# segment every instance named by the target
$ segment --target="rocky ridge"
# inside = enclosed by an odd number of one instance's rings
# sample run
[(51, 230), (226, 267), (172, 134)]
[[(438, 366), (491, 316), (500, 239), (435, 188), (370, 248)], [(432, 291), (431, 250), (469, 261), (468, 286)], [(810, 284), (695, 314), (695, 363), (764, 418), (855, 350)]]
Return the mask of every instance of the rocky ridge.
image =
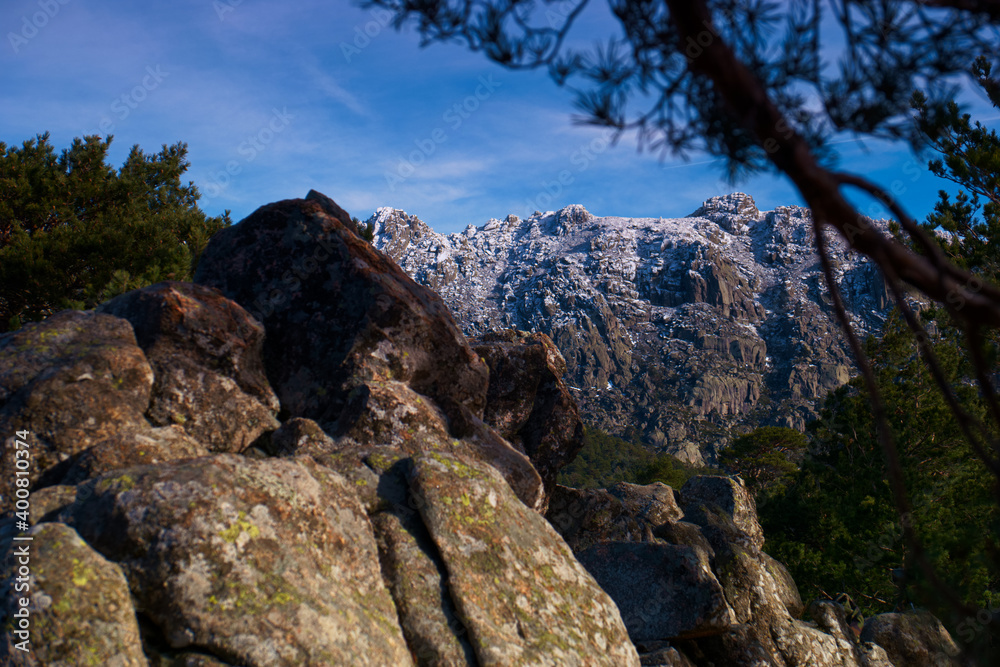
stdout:
[[(367, 221), (375, 224), (375, 244), (419, 282), (439, 292), (467, 335), (474, 337), (502, 327), (548, 334), (567, 361), (567, 382), (591, 422), (614, 434), (636, 431), (648, 445), (697, 464), (712, 459), (717, 448), (726, 444), (734, 432), (769, 424), (801, 428), (814, 414), (815, 401), (850, 378), (852, 361), (833, 316), (815, 252), (810, 211), (797, 206), (759, 212), (751, 196), (739, 193), (710, 199), (689, 217), (678, 219), (596, 217), (578, 205), (521, 219), (512, 216), (450, 235), (438, 234), (416, 217), (391, 208), (381, 208)], [(843, 241), (829, 237), (837, 281), (859, 333), (878, 332), (890, 304), (881, 277), (868, 261), (848, 252)]]
[[(122, 295), (92, 311), (67, 311), (0, 337), (0, 404), (3, 577), (1, 662), (16, 665), (258, 666), (303, 665), (867, 665), (954, 664), (955, 645), (933, 618), (887, 615), (871, 619), (859, 641), (833, 602), (815, 602), (801, 621), (804, 606), (787, 571), (767, 555), (752, 499), (741, 482), (725, 477), (695, 477), (678, 491), (661, 484), (583, 491), (555, 485), (554, 475), (581, 447), (579, 411), (561, 378), (566, 363), (545, 335), (506, 331), (468, 343), (438, 296), (409, 279), (390, 259), (360, 239), (348, 216), (330, 199), (312, 191), (307, 198), (273, 203), (211, 239), (194, 283), (161, 283)], [(26, 500), (29, 511), (11, 512), (13, 498)], [(900, 652), (897, 628), (913, 639)]]

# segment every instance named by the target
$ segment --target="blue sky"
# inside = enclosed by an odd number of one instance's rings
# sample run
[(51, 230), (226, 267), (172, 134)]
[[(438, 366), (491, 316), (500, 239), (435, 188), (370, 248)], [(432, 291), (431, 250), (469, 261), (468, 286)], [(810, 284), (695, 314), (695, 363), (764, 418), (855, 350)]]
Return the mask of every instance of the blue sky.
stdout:
[[(440, 231), (449, 232), (511, 213), (522, 216), (579, 202), (598, 215), (671, 217), (688, 214), (709, 197), (738, 190), (751, 193), (762, 210), (801, 201), (787, 181), (765, 174), (734, 186), (722, 180), (719, 165), (708, 156), (692, 156), (690, 162), (639, 153), (629, 136), (613, 147), (604, 130), (573, 125), (572, 93), (556, 87), (543, 72), (509, 72), (458, 46), (437, 44), (421, 49), (414, 31), (395, 32), (380, 15), (347, 2), (266, 3), (259, 0), (181, 0), (169, 3), (66, 0), (7, 0), (0, 9), (0, 73), (0, 141), (15, 145), (48, 130), (58, 151), (83, 134), (114, 134), (110, 160), (120, 166), (132, 144), (154, 153), (165, 143), (187, 142), (191, 167), (186, 175), (203, 192), (202, 209), (213, 215), (230, 208), (235, 221), (270, 201), (303, 196), (311, 188), (321, 190), (362, 220), (380, 206), (394, 206), (419, 216)], [(841, 166), (895, 189), (918, 219), (931, 210), (938, 189), (955, 189), (929, 174), (904, 145), (840, 143)], [(613, 28), (613, 19), (600, 8), (588, 15), (583, 32), (597, 34)], [(989, 118), (993, 112), (983, 100), (970, 94), (971, 110)], [(865, 202), (861, 209), (877, 216), (880, 212)]]

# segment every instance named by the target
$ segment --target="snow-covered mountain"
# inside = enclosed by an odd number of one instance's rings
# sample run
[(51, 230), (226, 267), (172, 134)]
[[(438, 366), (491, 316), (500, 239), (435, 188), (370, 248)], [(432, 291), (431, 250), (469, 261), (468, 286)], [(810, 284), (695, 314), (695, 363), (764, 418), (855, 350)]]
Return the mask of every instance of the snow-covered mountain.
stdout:
[[(816, 399), (848, 380), (853, 364), (833, 315), (813, 243), (810, 211), (796, 206), (760, 212), (749, 195), (737, 193), (709, 200), (690, 216), (678, 219), (595, 217), (579, 205), (535, 215), (523, 220), (512, 216), (450, 235), (438, 234), (418, 218), (392, 208), (381, 208), (368, 220), (375, 223), (375, 243), (415, 279), (440, 293), (469, 337), (504, 328), (544, 332), (554, 340), (568, 362), (567, 380), (574, 389), (586, 421), (616, 434), (640, 435), (650, 446), (693, 462), (708, 461), (731, 436), (761, 423), (801, 427), (813, 414)], [(878, 331), (890, 304), (877, 269), (830, 234), (838, 283), (861, 333)]]

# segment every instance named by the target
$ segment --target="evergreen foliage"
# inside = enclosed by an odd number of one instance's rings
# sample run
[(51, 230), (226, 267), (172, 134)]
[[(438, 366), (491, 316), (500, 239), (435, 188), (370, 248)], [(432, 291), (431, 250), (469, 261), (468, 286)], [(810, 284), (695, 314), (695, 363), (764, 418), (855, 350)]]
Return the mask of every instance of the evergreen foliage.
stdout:
[(711, 468), (701, 468), (689, 465), (667, 454), (656, 454), (637, 442), (631, 442), (605, 432), (597, 428), (584, 426), (584, 446), (575, 459), (559, 472), (558, 481), (562, 485), (578, 488), (606, 488), (620, 481), (638, 484), (648, 484), (659, 481), (678, 489), (691, 477), (703, 474), (722, 474), (718, 470)]
[[(956, 102), (950, 102), (942, 112), (928, 106), (925, 96), (917, 93), (911, 102), (918, 115), (919, 126), (933, 148), (940, 154), (940, 158), (931, 160), (928, 167), (935, 175), (957, 183), (963, 188), (953, 202), (945, 191), (939, 191), (939, 200), (924, 226), (931, 233), (940, 228), (948, 235), (935, 235), (951, 262), (995, 282), (1000, 275), (1000, 195), (1000, 137), (977, 121), (973, 122), (969, 114), (962, 114)], [(980, 86), (991, 100), (995, 109), (1000, 109), (1000, 87), (991, 77), (991, 65), (983, 58), (978, 58), (972, 70)]]
[(179, 178), (188, 168), (186, 144), (164, 145), (160, 153), (148, 155), (135, 145), (118, 171), (105, 162), (112, 137), (89, 136), (74, 140), (72, 146), (57, 156), (46, 132), (18, 147), (0, 144), (0, 332), (34, 321), (66, 308), (89, 308), (120, 293), (165, 279), (188, 280), (211, 235), (231, 223), (228, 212), (219, 217), (208, 217), (197, 208), (198, 191), (192, 183), (183, 186)]
[(794, 476), (805, 453), (808, 442), (803, 434), (793, 429), (783, 427), (768, 426), (759, 428), (748, 434), (735, 439), (732, 444), (719, 455), (719, 465), (729, 473), (739, 475), (758, 498), (779, 491)]
[(352, 217), (352, 221), (356, 225), (360, 237), (370, 243), (374, 243), (375, 227), (375, 222), (367, 223), (362, 222), (358, 217)]
[[(866, 344), (901, 452), (902, 464), (913, 507), (910, 517), (897, 516), (886, 479), (886, 469), (867, 395), (859, 378), (832, 393), (824, 403), (820, 419), (810, 425), (813, 453), (791, 483), (782, 491), (765, 497), (758, 507), (767, 540), (766, 549), (789, 567), (805, 600), (842, 590), (853, 596), (867, 615), (903, 608), (911, 603), (936, 607), (938, 599), (909, 565), (902, 535), (902, 521), (910, 521), (939, 573), (973, 606), (1000, 608), (1000, 577), (993, 563), (998, 510), (992, 495), (993, 477), (973, 455), (959, 427), (918, 354), (910, 331), (896, 318), (890, 321), (881, 340), (869, 339)], [(935, 335), (933, 345), (966, 408), (982, 418), (986, 409), (972, 384), (957, 380), (968, 375), (969, 367), (952, 332)]]

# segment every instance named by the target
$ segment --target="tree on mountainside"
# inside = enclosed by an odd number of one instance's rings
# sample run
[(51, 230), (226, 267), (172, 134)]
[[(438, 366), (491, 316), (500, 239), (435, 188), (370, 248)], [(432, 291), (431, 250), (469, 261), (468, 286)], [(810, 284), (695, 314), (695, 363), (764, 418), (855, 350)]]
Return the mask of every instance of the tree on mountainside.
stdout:
[(749, 490), (760, 500), (763, 494), (771, 492), (777, 487), (781, 487), (798, 469), (797, 463), (805, 453), (808, 442), (803, 434), (793, 429), (773, 426), (764, 426), (746, 435), (736, 438), (733, 443), (719, 454), (719, 464), (726, 471), (740, 476), (745, 482)]
[(360, 237), (370, 243), (374, 242), (375, 228), (375, 222), (373, 221), (369, 223), (362, 222), (358, 217), (352, 217), (352, 222), (356, 225)]
[(118, 294), (165, 279), (189, 280), (199, 256), (213, 233), (230, 224), (229, 213), (211, 219), (197, 208), (198, 191), (193, 184), (182, 185), (180, 178), (188, 167), (185, 143), (164, 146), (158, 154), (147, 155), (135, 145), (119, 171), (105, 163), (112, 136), (104, 140), (94, 136), (77, 139), (57, 157), (46, 132), (16, 148), (0, 143), (0, 333), (69, 307), (91, 307)]

